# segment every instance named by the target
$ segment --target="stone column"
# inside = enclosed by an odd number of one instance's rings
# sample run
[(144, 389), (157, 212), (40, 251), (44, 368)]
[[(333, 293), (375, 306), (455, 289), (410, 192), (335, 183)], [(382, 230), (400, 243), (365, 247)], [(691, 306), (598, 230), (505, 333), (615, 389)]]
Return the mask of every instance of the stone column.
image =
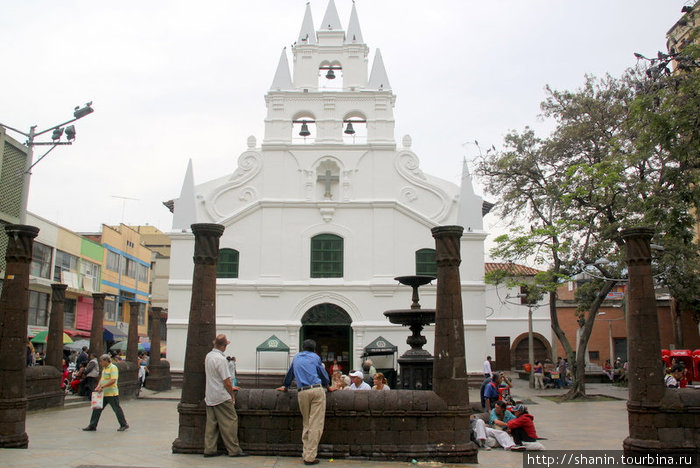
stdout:
[(129, 324), (126, 354), (126, 361), (137, 363), (138, 353), (138, 319), (141, 303), (134, 301), (129, 302), (130, 308)]
[(179, 434), (172, 447), (173, 453), (202, 453), (204, 444), (204, 431), (206, 420), (205, 410), (203, 402), (205, 391), (205, 379), (204, 360), (206, 355), (213, 347), (213, 341), (216, 335), (216, 265), (218, 257), (219, 239), (224, 231), (224, 226), (215, 224), (202, 223), (191, 226), (195, 238), (193, 259), (194, 265), (191, 300), (184, 368), (184, 376), (181, 400), (178, 406), (179, 418)]
[(26, 348), (29, 298), (28, 292), (30, 265), (32, 257), (33, 240), (39, 232), (38, 227), (23, 225), (5, 225), (5, 230), (8, 240), (6, 255), (6, 271), (0, 301), (0, 448), (28, 448), (28, 438), (25, 428), (27, 405), (25, 379), (26, 381)]
[(150, 361), (148, 367), (149, 371), (149, 375), (146, 381), (146, 388), (156, 391), (162, 391), (169, 390), (171, 386), (170, 364), (165, 360), (161, 360), (160, 355), (161, 350), (160, 341), (160, 330), (162, 314), (162, 307), (150, 307), (151, 317), (151, 333), (150, 340), (151, 344), (150, 355)]
[(63, 334), (65, 294), (67, 288), (67, 284), (51, 284), (52, 291), (51, 302), (51, 308), (47, 341), (46, 364), (55, 367), (62, 372), (63, 344)]
[(650, 243), (654, 230), (645, 228), (623, 230), (622, 235), (626, 245), (626, 252), (629, 275), (629, 281), (627, 294), (628, 306), (627, 320), (628, 364), (627, 374), (629, 390), (628, 404), (627, 402), (630, 436), (623, 442), (626, 449), (631, 439), (635, 449), (654, 451), (658, 446), (658, 433), (653, 420), (653, 415), (659, 411), (665, 390), (656, 300), (651, 267), (651, 254)]
[(451, 407), (468, 407), (469, 402), (466, 367), (464, 327), (459, 266), (461, 262), (460, 245), (463, 227), (459, 226), (439, 226), (430, 230), (436, 242), (437, 272), (437, 286), (433, 383), (433, 390)]
[(91, 327), (90, 349), (89, 351), (95, 354), (98, 358), (104, 351), (103, 335), (104, 331), (103, 327), (104, 315), (105, 293), (92, 293), (93, 303), (93, 309)]

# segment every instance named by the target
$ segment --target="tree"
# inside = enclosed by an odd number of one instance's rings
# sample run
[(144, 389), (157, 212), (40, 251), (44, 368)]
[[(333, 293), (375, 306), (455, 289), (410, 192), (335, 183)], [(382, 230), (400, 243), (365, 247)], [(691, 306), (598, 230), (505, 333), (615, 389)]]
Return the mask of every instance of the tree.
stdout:
[[(692, 242), (692, 205), (697, 202), (697, 167), (693, 170), (693, 161), (668, 137), (672, 130), (649, 133), (641, 119), (655, 119), (652, 111), (639, 102), (646, 100), (656, 101), (643, 88), (652, 78), (631, 70), (619, 79), (587, 76), (583, 87), (573, 92), (546, 88), (547, 97), (541, 106), (544, 117), (554, 119), (557, 126), (547, 138), (538, 138), (529, 127), (522, 132), (512, 131), (505, 138), (503, 151), (488, 151), (478, 162), (477, 174), (483, 177), (487, 192), (500, 198), (498, 213), (511, 224), (511, 232), (496, 239), (497, 246), (491, 253), (500, 258), (524, 261), (531, 258), (539, 264), (549, 264), (547, 275), (536, 279), (538, 287), (548, 292), (552, 327), (565, 350), (574, 376), (574, 384), (566, 398), (585, 396), (585, 352), (599, 308), (611, 290), (624, 276), (622, 229), (639, 225), (652, 225), (664, 245), (673, 245), (662, 256), (669, 260), (672, 252), (682, 265), (674, 281), (680, 281), (691, 268), (692, 259), (697, 260), (697, 244)], [(579, 345), (576, 351), (559, 324), (556, 305), (556, 288), (561, 282), (593, 270), (595, 278), (577, 291), (579, 334)], [(669, 89), (666, 100), (659, 99), (659, 105), (667, 102), (679, 118), (678, 101)], [(659, 265), (669, 281), (673, 278), (662, 257)], [(687, 284), (689, 297), (698, 294)], [(667, 138), (666, 145), (658, 144), (658, 138)], [(664, 129), (668, 123), (657, 122)]]

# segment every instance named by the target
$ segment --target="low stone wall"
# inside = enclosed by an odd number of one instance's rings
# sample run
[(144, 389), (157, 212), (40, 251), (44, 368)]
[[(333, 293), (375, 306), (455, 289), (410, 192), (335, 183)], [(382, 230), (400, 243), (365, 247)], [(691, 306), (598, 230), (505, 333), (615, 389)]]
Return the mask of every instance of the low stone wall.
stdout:
[[(432, 391), (392, 390), (387, 392), (365, 391), (339, 391), (327, 394), (325, 428), (319, 448), (319, 456), (323, 458), (351, 458), (377, 460), (409, 461), (413, 459), (438, 461), (448, 463), (477, 463), (477, 447), (470, 439), (469, 417), (472, 413), (471, 408), (448, 409), (446, 403)], [(263, 455), (301, 456), (302, 448), (301, 442), (302, 420), (298, 407), (297, 391), (281, 392), (274, 390), (253, 389), (239, 391), (236, 400), (236, 407), (239, 417), (239, 438), (242, 446), (248, 453)]]
[(53, 366), (43, 365), (41, 366), (26, 367), (26, 388), (27, 410), (34, 410), (58, 407), (64, 406), (65, 392), (61, 387), (62, 372)]
[(623, 448), (626, 454), (644, 454), (651, 452), (662, 454), (681, 453), (696, 454), (700, 456), (700, 390), (686, 388), (684, 389), (666, 389), (660, 405), (651, 407), (630, 401), (627, 403), (630, 426), (630, 436), (623, 441)]
[(154, 391), (165, 391), (171, 389), (172, 385), (169, 362), (165, 360), (160, 360), (149, 365), (148, 368), (149, 373), (146, 379), (145, 387)]

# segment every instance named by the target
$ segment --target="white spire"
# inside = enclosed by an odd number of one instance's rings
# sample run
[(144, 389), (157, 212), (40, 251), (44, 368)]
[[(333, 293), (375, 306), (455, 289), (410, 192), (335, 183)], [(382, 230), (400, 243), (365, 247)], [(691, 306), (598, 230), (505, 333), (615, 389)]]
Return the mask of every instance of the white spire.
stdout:
[(305, 13), (298, 39), (296, 44), (316, 44), (316, 35), (314, 26), (309, 2), (307, 2), (306, 7)]
[(328, 6), (322, 21), (320, 28), (320, 30), (343, 30), (337, 11), (334, 0), (329, 0)]
[(391, 88), (379, 49), (376, 50), (376, 51), (368, 84), (368, 89), (377, 89), (390, 90)]
[(460, 191), (457, 219), (457, 224), (464, 227), (465, 232), (478, 231), (483, 231), (482, 206), (482, 199), (474, 193), (473, 183), (469, 171), (466, 158), (463, 161), (463, 167)]
[(356, 9), (355, 3), (353, 2), (351, 14), (347, 31), (346, 38), (346, 43), (363, 43), (363, 40), (358, 17)]
[(282, 52), (279, 61), (278, 65), (270, 90), (287, 90), (293, 88), (291, 76), (285, 47)]
[(188, 163), (187, 169), (180, 195), (180, 196), (174, 203), (174, 209), (173, 222), (172, 226), (173, 230), (185, 230), (190, 229), (191, 225), (197, 222), (197, 217), (194, 187), (194, 181), (192, 163), (191, 158)]

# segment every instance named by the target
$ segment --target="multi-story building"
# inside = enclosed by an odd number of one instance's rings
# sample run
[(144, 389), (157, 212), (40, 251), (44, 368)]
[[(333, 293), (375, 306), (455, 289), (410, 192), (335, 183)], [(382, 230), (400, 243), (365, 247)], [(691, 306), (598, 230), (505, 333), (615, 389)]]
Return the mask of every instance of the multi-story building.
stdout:
[(115, 325), (124, 333), (128, 330), (130, 317), (130, 302), (141, 302), (137, 324), (139, 336), (147, 336), (147, 321), (148, 307), (150, 296), (150, 269), (152, 254), (151, 250), (144, 246), (140, 233), (136, 230), (123, 224), (117, 226), (102, 225), (102, 233), (81, 233), (86, 237), (101, 244), (104, 248), (104, 266), (102, 274), (101, 287), (102, 292), (106, 293), (104, 325)]
[(47, 330), (51, 300), (51, 283), (62, 283), (67, 285), (64, 307), (64, 330), (71, 335), (89, 337), (91, 328), (92, 306), (92, 294), (101, 290), (100, 285), (104, 252), (102, 245), (68, 230), (50, 221), (28, 212), (27, 217), (27, 224), (39, 227), (40, 231), (33, 244), (33, 258), (30, 269), (28, 334), (32, 336), (43, 330)]

